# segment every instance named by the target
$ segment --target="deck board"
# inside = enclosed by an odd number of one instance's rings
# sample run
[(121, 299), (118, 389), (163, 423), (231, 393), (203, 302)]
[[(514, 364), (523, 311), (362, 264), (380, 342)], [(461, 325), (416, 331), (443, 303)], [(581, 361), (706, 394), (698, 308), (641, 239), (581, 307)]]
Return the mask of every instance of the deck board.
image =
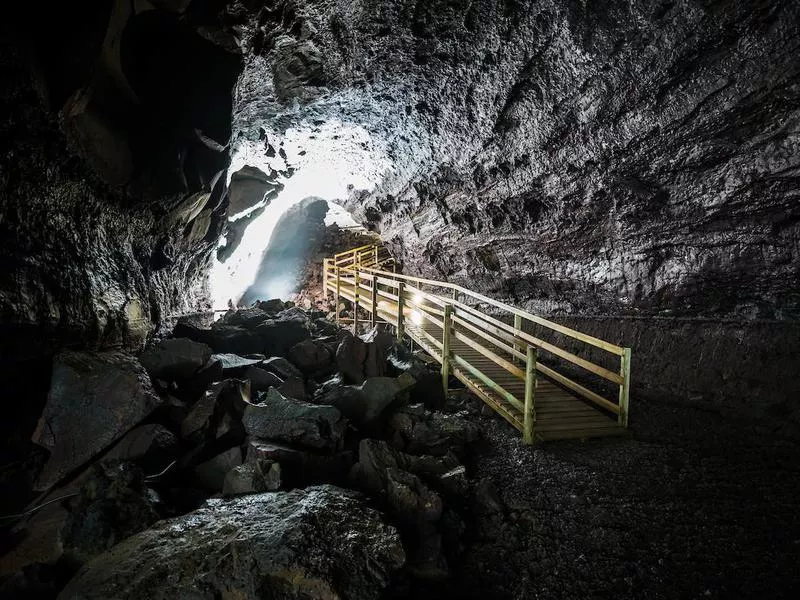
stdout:
[[(616, 418), (597, 406), (569, 392), (538, 373), (534, 402), (535, 421), (534, 434), (536, 439), (542, 441), (561, 439), (584, 438), (625, 434), (626, 429), (618, 424)], [(453, 336), (450, 341), (451, 351), (485, 374), (520, 401), (524, 398), (524, 381), (498, 365), (489, 358)], [(456, 365), (451, 364), (452, 373), (485, 402), (518, 429), (522, 429), (523, 415), (472, 375)], [(430, 336), (442, 343), (442, 327), (425, 319), (417, 325), (413, 321), (413, 311), (407, 307), (404, 311), (404, 325), (406, 333), (421, 347), (438, 359), (441, 351), (425, 336)], [(377, 313), (378, 319), (396, 326), (397, 314), (397, 301), (382, 299), (378, 302)], [(362, 285), (359, 289), (359, 306), (371, 314), (373, 309), (372, 291)], [(340, 294), (351, 302), (355, 299), (354, 284), (344, 281), (340, 281)], [(475, 341), (478, 336), (462, 328), (458, 332)], [(509, 356), (507, 361), (514, 363), (514, 358)], [(517, 366), (524, 371), (524, 366), (516, 362)], [(371, 318), (362, 321), (371, 322)]]

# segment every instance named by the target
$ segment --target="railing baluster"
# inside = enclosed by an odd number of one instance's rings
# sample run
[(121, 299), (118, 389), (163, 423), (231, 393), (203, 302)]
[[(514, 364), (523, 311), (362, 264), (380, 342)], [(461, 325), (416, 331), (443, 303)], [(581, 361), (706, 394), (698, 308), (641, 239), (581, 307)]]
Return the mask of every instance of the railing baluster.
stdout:
[(523, 441), (526, 444), (532, 444), (534, 439), (535, 406), (534, 405), (536, 381), (536, 373), (537, 351), (535, 347), (529, 345), (527, 348), (526, 367), (524, 408)]
[(628, 424), (629, 391), (630, 383), (630, 372), (631, 352), (631, 348), (624, 348), (620, 363), (620, 374), (624, 381), (620, 384), (619, 397), (619, 405), (618, 424), (627, 428)]
[(452, 321), (451, 317), (452, 305), (448, 304), (444, 305), (443, 323), (442, 346), (442, 364), (441, 371), (444, 396), (447, 397), (450, 366), (450, 344)]
[(357, 264), (354, 268), (354, 296), (353, 319), (353, 334), (357, 335), (358, 318), (359, 298), (359, 294), (360, 280), (358, 266)]
[(397, 337), (398, 341), (402, 341), (404, 337), (404, 289), (405, 285), (401, 280), (398, 285), (397, 319)]
[(335, 280), (336, 292), (335, 302), (336, 322), (338, 323), (340, 320), (340, 309), (339, 311), (340, 301), (341, 284), (340, 277), (340, 267), (336, 265), (336, 276)]
[(372, 310), (371, 319), (371, 325), (373, 328), (376, 326), (377, 318), (378, 293), (377, 286), (377, 277), (374, 273), (371, 274), (372, 290), (372, 301), (371, 306)]
[[(522, 327), (522, 317), (518, 314), (514, 314), (514, 336), (518, 337), (521, 331)], [(515, 343), (514, 342), (513, 348), (518, 351), (522, 350), (521, 346)], [(518, 359), (514, 359), (516, 363)]]

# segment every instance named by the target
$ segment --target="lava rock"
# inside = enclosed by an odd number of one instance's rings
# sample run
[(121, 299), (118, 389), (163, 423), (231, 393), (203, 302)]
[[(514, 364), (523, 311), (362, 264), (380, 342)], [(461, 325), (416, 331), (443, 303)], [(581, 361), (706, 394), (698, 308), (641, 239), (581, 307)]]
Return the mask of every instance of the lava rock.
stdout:
[(154, 392), (148, 374), (135, 358), (120, 352), (90, 353), (63, 352), (54, 359), (51, 387), (43, 414), (31, 441), (50, 450), (51, 454), (36, 482), (35, 489), (42, 490), (54, 484), (66, 474), (87, 462), (149, 415), (162, 402)]
[(283, 357), (272, 357), (263, 362), (261, 368), (278, 375), (281, 379), (286, 380), (290, 378), (297, 378), (302, 379), (303, 375), (290, 361)]
[(162, 340), (141, 354), (139, 360), (151, 377), (167, 381), (183, 380), (191, 377), (209, 361), (211, 354), (211, 349), (207, 345), (195, 342), (187, 338), (173, 338)]
[[(255, 332), (260, 338), (264, 353), (270, 356), (278, 356), (285, 357), (293, 346), (306, 339), (310, 338), (311, 334), (305, 316), (301, 319), (292, 318), (289, 314), (286, 319), (267, 320), (255, 328)], [(285, 311), (280, 314), (285, 315)]]
[(390, 407), (403, 403), (407, 396), (407, 391), (415, 385), (415, 381), (409, 376), (404, 374), (397, 378), (377, 377), (368, 379), (359, 386), (347, 386), (331, 387), (319, 397), (319, 401), (336, 407), (349, 419), (360, 428), (368, 430), (374, 428), (385, 411)]
[(285, 442), (311, 448), (336, 450), (341, 448), (347, 421), (337, 409), (331, 406), (322, 406), (287, 398), (273, 388), (268, 391), (259, 404), (246, 403), (241, 421), (249, 436), (261, 439)]
[(65, 522), (61, 537), (65, 555), (70, 562), (83, 563), (108, 549), (127, 537), (145, 529), (158, 520), (158, 514), (155, 509), (155, 497), (145, 486), (143, 473), (131, 463), (123, 461), (105, 461), (92, 466), (86, 480), (82, 486), (78, 500)]
[(282, 379), (274, 373), (266, 370), (258, 366), (252, 366), (244, 374), (243, 378), (251, 381), (251, 389), (253, 393), (268, 391), (272, 387), (277, 387), (284, 383)]
[(173, 331), (173, 337), (185, 337), (208, 345), (216, 353), (229, 353), (243, 356), (249, 354), (262, 353), (264, 344), (259, 334), (243, 327), (238, 326), (218, 325), (209, 329), (203, 329), (195, 327), (187, 323), (178, 323)]
[(248, 446), (246, 464), (270, 463), (275, 462), (280, 464), (283, 483), (290, 487), (298, 487), (331, 482), (338, 483), (344, 483), (353, 464), (353, 452), (346, 451), (330, 454), (320, 454), (307, 450), (303, 450), (282, 444), (260, 440), (251, 440)]
[(223, 353), (225, 354), (216, 354), (212, 355), (212, 359), (220, 362), (225, 376), (230, 376), (234, 374), (242, 372), (246, 369), (262, 362), (263, 359), (246, 358), (235, 354)]
[(276, 492), (209, 501), (207, 506), (188, 515), (159, 523), (150, 529), (128, 539), (86, 565), (58, 596), (62, 600), (77, 598), (88, 600), (105, 598), (167, 600), (184, 597), (190, 589), (194, 598), (213, 600), (222, 597), (253, 599), (267, 597), (278, 600), (349, 598), (355, 600), (369, 600), (379, 597), (394, 571), (404, 564), (405, 556), (397, 531), (383, 521), (379, 513), (367, 507), (359, 495), (331, 486), (322, 486), (287, 492)]
[(243, 460), (242, 450), (238, 447), (234, 447), (196, 466), (193, 471), (195, 481), (203, 488), (215, 493), (223, 490), (223, 487), (229, 472), (242, 464)]
[(327, 347), (322, 343), (311, 339), (307, 339), (293, 346), (289, 351), (288, 358), (303, 372), (309, 374), (316, 373), (325, 369), (331, 365), (331, 355)]
[(106, 460), (123, 460), (135, 462), (141, 468), (151, 472), (162, 471), (179, 452), (179, 443), (177, 437), (162, 425), (156, 424), (147, 424), (137, 427), (125, 434), (102, 459)]
[(259, 461), (255, 463), (242, 464), (234, 468), (225, 475), (222, 492), (225, 497), (273, 491), (277, 491), (281, 485), (281, 468), (279, 463), (268, 461)]

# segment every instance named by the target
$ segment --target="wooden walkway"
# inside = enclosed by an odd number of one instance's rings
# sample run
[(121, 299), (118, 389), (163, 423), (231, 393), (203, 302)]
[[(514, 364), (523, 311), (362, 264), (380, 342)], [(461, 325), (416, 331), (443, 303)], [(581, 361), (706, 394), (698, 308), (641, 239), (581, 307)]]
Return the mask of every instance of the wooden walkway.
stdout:
[[(409, 337), (442, 365), (443, 386), (452, 374), (521, 432), (526, 442), (618, 435), (626, 433), (630, 364), (630, 350), (581, 334), (509, 306), (515, 314), (513, 326), (465, 303), (469, 298), (489, 301), (491, 305), (507, 306), (454, 285), (401, 275), (385, 270), (391, 260), (381, 248), (370, 246), (345, 253), (325, 261), (325, 290), (359, 305), (368, 323), (384, 322), (394, 326), (399, 338)], [(557, 331), (620, 356), (620, 371), (615, 373), (525, 332), (524, 317), (553, 326)], [(593, 375), (620, 385), (619, 400), (614, 403), (580, 383), (576, 382), (539, 360), (539, 353), (552, 355), (564, 362), (584, 368)], [(427, 292), (426, 288), (444, 288), (449, 294)], [(354, 329), (361, 318), (356, 312)]]

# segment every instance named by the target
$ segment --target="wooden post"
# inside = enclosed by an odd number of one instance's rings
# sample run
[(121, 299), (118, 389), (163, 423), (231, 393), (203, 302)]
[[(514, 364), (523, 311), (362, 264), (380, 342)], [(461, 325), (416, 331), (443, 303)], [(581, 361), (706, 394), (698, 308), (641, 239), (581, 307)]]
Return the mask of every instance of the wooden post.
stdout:
[(620, 363), (620, 375), (623, 379), (619, 391), (619, 407), (618, 424), (626, 428), (628, 424), (629, 392), (630, 384), (630, 372), (631, 352), (631, 348), (623, 348), (623, 352)]
[[(514, 316), (514, 333), (515, 337), (518, 337), (522, 327), (522, 319), (520, 315), (515, 313)], [(516, 342), (513, 346), (515, 350), (521, 351), (522, 349)], [(519, 358), (515, 357), (513, 362), (519, 362)]]
[(374, 246), (374, 267), (377, 268), (379, 259), (379, 250), (378, 245)]
[(457, 289), (453, 288), (452, 293), (452, 299), (455, 301), (459, 300), (458, 299), (458, 293)]
[(536, 348), (530, 345), (527, 347), (526, 368), (523, 434), (523, 442), (528, 445), (532, 444), (534, 439), (535, 404), (534, 404), (536, 381), (536, 374), (537, 352)]
[(353, 318), (353, 334), (357, 335), (358, 318), (359, 298), (359, 292), (360, 278), (357, 264), (354, 268), (354, 295)]
[(452, 304), (445, 304), (444, 308), (443, 321), (442, 354), (442, 365), (441, 369), (443, 390), (445, 397), (447, 397), (449, 376), (450, 372), (450, 342), (452, 322), (451, 314), (452, 308)]
[(378, 293), (377, 286), (377, 276), (373, 273), (372, 275), (371, 273), (372, 287), (371, 318), (371, 325), (373, 328), (376, 326), (377, 318)]
[(326, 257), (323, 261), (323, 294), (325, 299), (327, 300), (328, 288), (328, 269), (329, 259)]
[(335, 292), (335, 302), (336, 322), (338, 323), (340, 319), (340, 312), (339, 308), (340, 302), (340, 291), (341, 287), (340, 276), (340, 267), (336, 265)]
[(397, 325), (396, 332), (398, 341), (402, 341), (404, 334), (404, 282), (400, 281), (397, 288), (398, 299), (397, 304)]

